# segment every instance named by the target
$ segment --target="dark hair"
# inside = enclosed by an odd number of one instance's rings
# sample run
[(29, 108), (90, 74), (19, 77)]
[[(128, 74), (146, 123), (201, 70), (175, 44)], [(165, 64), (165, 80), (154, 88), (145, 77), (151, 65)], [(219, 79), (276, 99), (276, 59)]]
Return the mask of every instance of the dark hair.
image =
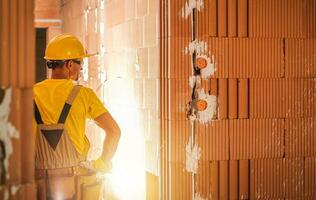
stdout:
[(63, 66), (66, 61), (64, 60), (48, 60), (47, 59), (46, 64), (49, 69), (54, 69), (59, 67), (63, 67)]
[(63, 67), (66, 62), (68, 61), (72, 61), (80, 65), (81, 64), (83, 63), (79, 60), (75, 59), (70, 59), (72, 60), (48, 60), (47, 59), (46, 64), (49, 69), (54, 69), (58, 67)]

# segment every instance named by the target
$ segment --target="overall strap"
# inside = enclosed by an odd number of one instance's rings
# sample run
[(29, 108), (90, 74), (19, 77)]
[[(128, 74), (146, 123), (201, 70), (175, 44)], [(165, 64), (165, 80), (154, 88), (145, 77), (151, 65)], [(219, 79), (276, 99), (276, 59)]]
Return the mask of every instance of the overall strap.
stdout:
[(34, 111), (35, 119), (37, 123), (38, 124), (43, 124), (43, 121), (38, 108), (36, 103), (34, 100)]
[(76, 85), (75, 85), (69, 95), (68, 98), (65, 103), (59, 118), (58, 123), (62, 124), (65, 123), (66, 120), (68, 115), (73, 102), (77, 95), (81, 87), (82, 86)]

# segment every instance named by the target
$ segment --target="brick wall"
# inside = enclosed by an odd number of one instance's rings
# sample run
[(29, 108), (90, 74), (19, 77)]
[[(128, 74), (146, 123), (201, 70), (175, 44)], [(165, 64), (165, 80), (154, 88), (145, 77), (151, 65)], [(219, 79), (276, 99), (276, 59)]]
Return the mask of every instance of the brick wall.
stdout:
[[(135, 162), (144, 162), (144, 157), (146, 157), (146, 169), (152, 181), (154, 185), (151, 189), (156, 188), (158, 180), (158, 151), (160, 127), (160, 122), (158, 113), (159, 109), (159, 70), (158, 23), (159, 5), (157, 0), (142, 0), (80, 1), (70, 0), (68, 1), (62, 1), (61, 10), (61, 14), (63, 21), (63, 32), (69, 32), (77, 35), (87, 48), (88, 52), (93, 53), (99, 52), (99, 56), (89, 59), (88, 78), (84, 83), (95, 90), (101, 98), (103, 98), (106, 106), (110, 111), (113, 116), (117, 119), (122, 130), (123, 137), (120, 143), (121, 147), (116, 156), (124, 160), (124, 156), (129, 153), (131, 157), (134, 157), (133, 163), (128, 163), (132, 169)], [(140, 152), (135, 152), (136, 147), (129, 146), (129, 152), (124, 152), (123, 147), (130, 144), (136, 145), (138, 150), (142, 145), (144, 149)], [(92, 126), (87, 130), (96, 130)], [(98, 140), (95, 135), (91, 139)], [(130, 195), (136, 195), (136, 191)], [(143, 177), (138, 177), (140, 181)]]
[[(105, 25), (104, 41), (105, 51), (105, 67), (108, 79), (108, 83), (106, 97), (107, 101), (118, 110), (125, 110), (125, 115), (133, 116), (137, 113), (138, 117), (136, 126), (139, 126), (139, 132), (134, 134), (141, 136), (130, 136), (137, 137), (141, 140), (145, 139), (145, 155), (147, 176), (147, 198), (152, 199), (158, 199), (158, 189), (158, 168), (159, 164), (158, 159), (160, 127), (159, 108), (159, 86), (160, 82), (159, 69), (159, 45), (158, 41), (159, 25), (159, 0), (114, 0), (105, 3), (104, 15)], [(131, 128), (130, 131), (125, 132), (130, 135), (136, 128)], [(120, 115), (124, 115), (121, 111)]]
[(47, 42), (55, 36), (61, 33), (62, 26), (63, 22), (61, 18), (61, 11), (60, 13), (61, 6), (64, 1), (56, 0), (35, 0), (34, 15), (34, 24), (35, 28), (47, 28)]
[(36, 186), (34, 183), (34, 145), (35, 137), (32, 124), (33, 102), (32, 86), (35, 80), (35, 38), (33, 17), (34, 1), (4, 0), (0, 2), (0, 11), (1, 15), (0, 24), (0, 144), (1, 166), (0, 199), (36, 199)]
[[(315, 35), (316, 3), (311, 0), (298, 1), (288, 0), (275, 1), (247, 0), (204, 0), (204, 7), (196, 16), (196, 39), (206, 41), (210, 55), (214, 55), (217, 70), (210, 79), (202, 81), (202, 85), (209, 93), (218, 96), (218, 112), (215, 120), (207, 124), (196, 126), (196, 142), (203, 149), (196, 178), (196, 190), (203, 198), (216, 199), (276, 199), (315, 198), (316, 193), (310, 189), (315, 186), (315, 147), (315, 86)], [(190, 133), (190, 124), (186, 118), (186, 105), (191, 97), (191, 89), (188, 84), (191, 73), (191, 56), (184, 53), (191, 39), (191, 19), (181, 18), (182, 10), (187, 0), (161, 2), (161, 62), (162, 86), (161, 90), (162, 132), (162, 199), (192, 199), (192, 187), (191, 174), (185, 171), (185, 149)]]

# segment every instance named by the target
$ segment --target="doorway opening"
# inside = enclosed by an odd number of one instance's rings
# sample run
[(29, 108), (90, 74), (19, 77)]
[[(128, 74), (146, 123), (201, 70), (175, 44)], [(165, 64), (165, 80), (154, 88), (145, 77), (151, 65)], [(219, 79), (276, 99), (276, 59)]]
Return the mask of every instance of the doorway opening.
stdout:
[(36, 67), (36, 80), (34, 81), (39, 82), (44, 80), (47, 78), (46, 63), (44, 58), (47, 39), (46, 38), (47, 29), (45, 28), (36, 28), (36, 51), (35, 56), (36, 64), (35, 69)]

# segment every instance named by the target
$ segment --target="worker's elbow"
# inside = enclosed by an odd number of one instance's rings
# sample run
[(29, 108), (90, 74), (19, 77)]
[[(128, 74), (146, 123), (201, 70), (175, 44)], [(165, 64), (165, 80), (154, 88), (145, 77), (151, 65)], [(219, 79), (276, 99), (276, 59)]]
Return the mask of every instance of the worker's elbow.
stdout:
[(121, 130), (118, 126), (114, 132), (114, 136), (118, 141), (120, 139), (121, 135)]

